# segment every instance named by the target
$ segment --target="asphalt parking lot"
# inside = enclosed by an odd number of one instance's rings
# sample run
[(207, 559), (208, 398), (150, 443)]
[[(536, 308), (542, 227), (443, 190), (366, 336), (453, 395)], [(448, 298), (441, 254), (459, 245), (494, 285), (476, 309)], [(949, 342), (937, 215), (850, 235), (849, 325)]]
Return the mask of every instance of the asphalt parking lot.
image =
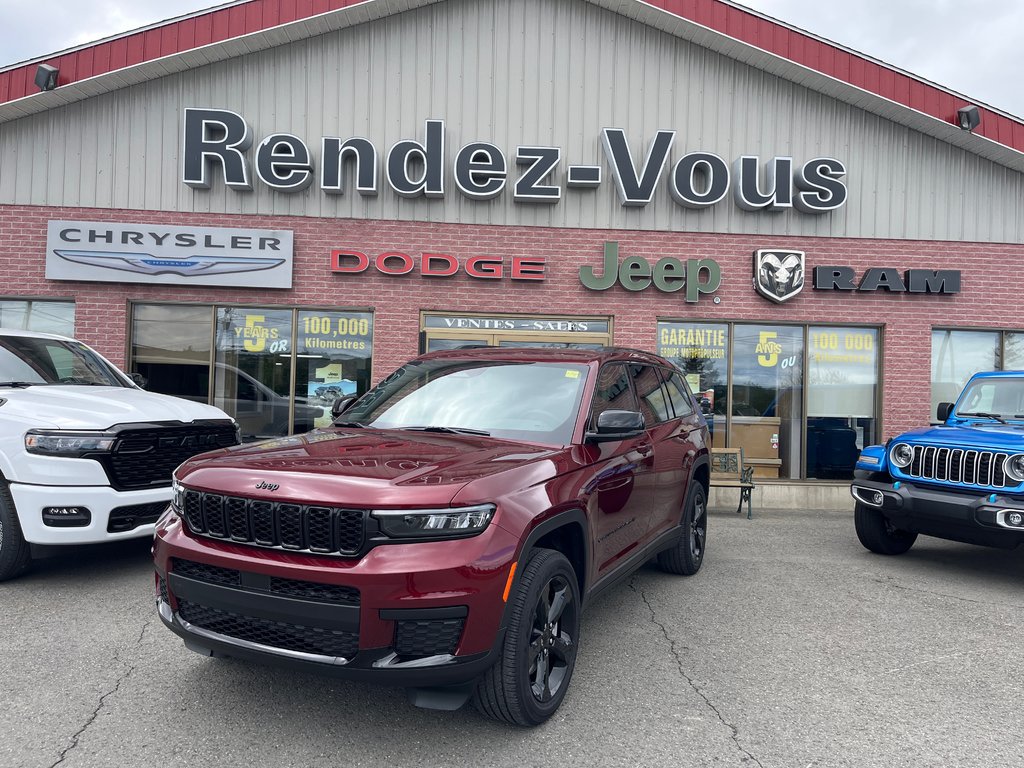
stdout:
[(80, 549), (42, 562), (33, 574), (0, 586), (0, 766), (361, 766), (799, 766), (1021, 766), (1024, 762), (1018, 721), (1024, 700), (1024, 669), (1018, 660), (1024, 629), (1024, 559), (1018, 554), (922, 538), (909, 554), (893, 559), (870, 555), (856, 541), (850, 512), (756, 511), (752, 521), (723, 510), (711, 510), (707, 559), (700, 574), (689, 579), (667, 575), (647, 566), (585, 613), (581, 650), (569, 695), (554, 719), (536, 730), (517, 730), (485, 720), (469, 708), (453, 713), (412, 709), (400, 690), (345, 683), (192, 654), (155, 617), (147, 541)]

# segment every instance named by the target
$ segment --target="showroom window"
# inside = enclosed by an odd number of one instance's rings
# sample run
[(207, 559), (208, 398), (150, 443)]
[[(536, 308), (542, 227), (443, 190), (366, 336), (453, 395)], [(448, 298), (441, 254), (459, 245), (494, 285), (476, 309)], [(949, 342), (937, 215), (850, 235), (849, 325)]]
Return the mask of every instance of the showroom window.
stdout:
[(976, 330), (932, 329), (932, 379), (931, 412), (933, 419), (939, 403), (955, 401), (969, 378), (976, 372), (995, 370), (1024, 371), (1024, 331), (1014, 330)]
[(368, 312), (272, 307), (245, 307), (137, 304), (133, 306), (130, 369), (147, 378), (146, 389), (217, 405), (238, 420), (245, 439), (256, 439), (304, 432), (330, 423), (330, 407), (338, 396), (364, 393), (369, 387), (372, 357), (372, 313)]
[(11, 299), (0, 300), (0, 327), (50, 333), (73, 337), (75, 320), (75, 303), (66, 301)]
[[(932, 333), (931, 372), (931, 418), (935, 418), (938, 404), (942, 402), (954, 402), (969, 378), (976, 372), (1001, 369), (1001, 331), (945, 330), (934, 329)], [(1008, 333), (1007, 351), (1011, 351), (1012, 359), (1007, 367), (1024, 364), (1020, 348), (1020, 333)]]
[(741, 323), (695, 323), (663, 321), (658, 323), (658, 352), (678, 365), (707, 416), (714, 447), (742, 447), (745, 461), (754, 468), (756, 478), (850, 478), (861, 447), (876, 441), (878, 386), (878, 329), (872, 328)]

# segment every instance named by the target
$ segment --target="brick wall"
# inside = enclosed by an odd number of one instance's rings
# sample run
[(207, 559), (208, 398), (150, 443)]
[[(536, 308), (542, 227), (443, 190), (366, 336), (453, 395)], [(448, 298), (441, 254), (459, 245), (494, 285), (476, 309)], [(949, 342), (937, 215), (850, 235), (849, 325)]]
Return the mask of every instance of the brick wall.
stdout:
[[(375, 313), (374, 378), (379, 378), (418, 351), (419, 310), (614, 316), (614, 343), (654, 350), (657, 319), (873, 324), (883, 326), (883, 436), (889, 436), (930, 419), (930, 333), (932, 326), (977, 327), (1024, 327), (1017, 320), (1022, 285), (1010, 265), (1024, 260), (1024, 245), (673, 233), (617, 230), (564, 230), (532, 227), (468, 226), (437, 223), (229, 215), (180, 214), (169, 212), (17, 206), (0, 206), (0, 296), (62, 297), (76, 301), (76, 334), (121, 366), (125, 364), (129, 300), (373, 308)], [(293, 230), (295, 246), (294, 288), (290, 290), (258, 290), (48, 281), (44, 276), (46, 225), (52, 219)], [(686, 304), (682, 291), (666, 295), (653, 288), (633, 293), (616, 286), (605, 292), (591, 292), (579, 285), (579, 265), (599, 264), (605, 240), (618, 240), (620, 257), (639, 255), (654, 263), (662, 256), (715, 258), (723, 269), (718, 305), (706, 294), (695, 304)], [(546, 279), (539, 282), (473, 279), (461, 273), (450, 278), (424, 278), (417, 272), (393, 278), (370, 270), (353, 276), (330, 272), (330, 250), (349, 247), (373, 255), (390, 250), (405, 251), (417, 259), (422, 252), (447, 252), (462, 261), (473, 255), (545, 257)], [(849, 265), (860, 274), (868, 267), (962, 269), (963, 291), (957, 296), (815, 291), (810, 288), (812, 266), (826, 264)], [(806, 250), (809, 282), (800, 296), (777, 306), (755, 293), (751, 286), (753, 250), (772, 247)]]

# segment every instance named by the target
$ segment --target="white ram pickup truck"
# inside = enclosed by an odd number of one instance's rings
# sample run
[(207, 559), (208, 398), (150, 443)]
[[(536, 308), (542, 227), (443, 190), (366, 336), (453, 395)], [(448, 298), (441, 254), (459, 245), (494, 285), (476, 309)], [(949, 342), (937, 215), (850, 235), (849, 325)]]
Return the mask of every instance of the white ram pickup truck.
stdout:
[(171, 396), (147, 392), (91, 348), (72, 339), (56, 335), (0, 328), (0, 582), (28, 570), (31, 560), (30, 544), (55, 545), (93, 543), (153, 535), (156, 520), (170, 501), (172, 472), (180, 463), (198, 453), (239, 443), (237, 424), (218, 408)]

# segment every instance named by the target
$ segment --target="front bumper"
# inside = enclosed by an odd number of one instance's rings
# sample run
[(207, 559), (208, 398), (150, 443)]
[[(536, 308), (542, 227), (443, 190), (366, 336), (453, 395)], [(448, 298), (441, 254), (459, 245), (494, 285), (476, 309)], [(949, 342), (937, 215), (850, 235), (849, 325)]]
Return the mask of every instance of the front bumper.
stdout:
[[(52, 545), (98, 543), (153, 535), (156, 519), (169, 504), (171, 493), (170, 487), (124, 492), (116, 491), (108, 486), (88, 486), (84, 487), (11, 483), (9, 488), (17, 510), (20, 525), (25, 539), (30, 543)], [(89, 510), (89, 520), (86, 525), (64, 527), (45, 524), (43, 515), (45, 508), (83, 507)]]
[(983, 492), (945, 490), (883, 479), (858, 471), (851, 485), (851, 493), (857, 501), (879, 509), (894, 526), (901, 529), (969, 543), (1008, 548), (1013, 548), (1024, 541), (1024, 526), (1010, 525), (1011, 516), (1016, 512), (1024, 516), (1024, 498)]
[(165, 625), (184, 639), (186, 647), (204, 654), (232, 656), (356, 680), (408, 687), (456, 686), (474, 680), (497, 660), (504, 634), (504, 588), (516, 550), (515, 539), (495, 524), (475, 538), (450, 541), (376, 546), (358, 560), (265, 549), (195, 536), (183, 529), (180, 519), (168, 514), (158, 525), (154, 546), (158, 614)]

